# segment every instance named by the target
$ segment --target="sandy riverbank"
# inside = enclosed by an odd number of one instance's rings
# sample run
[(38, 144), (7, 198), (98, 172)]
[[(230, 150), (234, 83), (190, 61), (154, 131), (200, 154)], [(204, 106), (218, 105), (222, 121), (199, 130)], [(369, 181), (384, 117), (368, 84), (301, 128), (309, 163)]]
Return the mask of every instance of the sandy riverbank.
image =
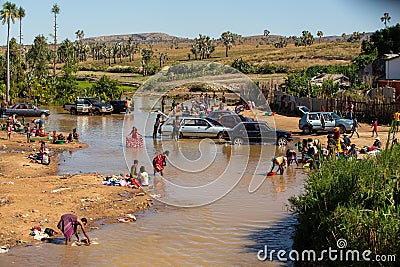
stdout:
[[(89, 219), (88, 229), (97, 227), (94, 221), (105, 218), (116, 218), (140, 210), (148, 208), (151, 203), (146, 196), (135, 196), (140, 190), (127, 187), (106, 186), (101, 184), (102, 178), (96, 174), (87, 174), (66, 176), (57, 175), (59, 162), (55, 155), (59, 152), (63, 151), (83, 149), (88, 145), (78, 142), (60, 145), (45, 143), (55, 153), (49, 166), (32, 162), (28, 159), (28, 155), (39, 149), (39, 142), (26, 143), (25, 135), (13, 133), (11, 141), (7, 140), (5, 131), (0, 131), (0, 239), (0, 246), (12, 247), (18, 245), (24, 245), (25, 241), (29, 243), (34, 242), (33, 237), (29, 235), (32, 226), (48, 227), (58, 231), (56, 227), (61, 215), (67, 213), (73, 213)], [(62, 233), (57, 236), (62, 237)]]

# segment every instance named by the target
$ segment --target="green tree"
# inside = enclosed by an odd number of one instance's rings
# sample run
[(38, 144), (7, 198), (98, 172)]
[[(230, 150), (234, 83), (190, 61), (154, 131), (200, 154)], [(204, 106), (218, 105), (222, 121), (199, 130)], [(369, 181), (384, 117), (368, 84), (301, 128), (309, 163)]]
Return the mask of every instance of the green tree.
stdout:
[(79, 89), (76, 78), (75, 74), (78, 68), (77, 67), (78, 60), (75, 54), (74, 44), (70, 40), (66, 39), (59, 45), (58, 50), (59, 57), (60, 61), (64, 63), (61, 69), (61, 77), (57, 77), (56, 90), (56, 94), (55, 99), (60, 103), (71, 102), (80, 95)]
[(93, 96), (97, 96), (103, 100), (118, 99), (121, 97), (122, 93), (122, 89), (120, 88), (120, 84), (118, 80), (112, 79), (107, 76), (103, 75), (98, 81), (93, 84), (92, 89)]
[(363, 37), (365, 36), (365, 32), (362, 33), (358, 32), (353, 32), (351, 36), (349, 37), (347, 41), (352, 43), (359, 42), (360, 42)]
[(287, 78), (286, 78), (284, 83), (286, 87), (289, 94), (295, 95), (298, 97), (305, 97), (309, 96), (310, 86), (310, 81), (311, 79), (304, 73), (306, 72), (296, 72), (298, 73), (294, 73), (288, 74)]
[(7, 24), (7, 63), (6, 72), (7, 72), (6, 76), (7, 80), (6, 97), (6, 101), (10, 104), (10, 53), (9, 49), (10, 37), (10, 32), (11, 22), (15, 24), (15, 18), (17, 18), (17, 6), (14, 4), (10, 2), (5, 2), (7, 3), (4, 3), (1, 11), (0, 12), (0, 16), (2, 20), (2, 22), (3, 26), (6, 22)]
[(55, 78), (56, 74), (56, 68), (57, 52), (56, 54), (57, 48), (57, 16), (60, 12), (61, 11), (59, 6), (56, 4), (54, 4), (51, 10), (51, 11), (54, 15), (54, 48), (53, 65), (53, 75)]
[(200, 34), (199, 33), (199, 37), (194, 39), (194, 44), (192, 44), (191, 50), (194, 55), (195, 53), (195, 57), (197, 60), (197, 56), (199, 53), (200, 57), (200, 60), (206, 59), (210, 58), (215, 49), (215, 45), (213, 40), (208, 36)]
[(312, 34), (310, 32), (306, 30), (305, 30), (302, 32), (301, 41), (304, 47), (308, 46), (306, 45), (311, 46), (314, 42), (314, 38)]
[(22, 19), (26, 16), (25, 9), (24, 9), (21, 7), (19, 7), (17, 12), (18, 14), (18, 18), (20, 23), (19, 24), (19, 42), (20, 52), (22, 55)]
[(384, 13), (383, 17), (380, 18), (380, 20), (384, 23), (385, 29), (387, 26), (387, 22), (390, 22), (391, 16), (390, 18), (389, 13)]
[(400, 25), (399, 23), (394, 26), (385, 28), (377, 31), (372, 34), (368, 42), (363, 42), (362, 49), (362, 54), (369, 54), (373, 52), (376, 47), (378, 51), (378, 57), (388, 53), (400, 53)]
[(151, 61), (153, 54), (153, 50), (149, 49), (142, 49), (141, 56), (142, 54), (142, 60), (143, 76), (144, 76), (148, 75), (150, 60)]
[(48, 69), (48, 65), (51, 61), (50, 52), (46, 38), (42, 35), (38, 35), (40, 36), (35, 37), (34, 42), (32, 46), (28, 51), (27, 56), (27, 60), (30, 70), (34, 76), (40, 80), (48, 78), (49, 73)]
[(317, 34), (317, 35), (319, 38), (319, 44), (321, 41), (321, 39), (323, 35), (323, 32), (322, 31), (318, 31)]
[(263, 37), (266, 39), (270, 33), (271, 32), (267, 29), (265, 29), (263, 33)]
[(228, 57), (228, 50), (235, 44), (237, 37), (237, 35), (233, 33), (229, 32), (231, 31), (227, 31), (221, 34), (221, 39), (226, 49), (226, 57)]
[(281, 36), (278, 41), (274, 41), (273, 43), (274, 47), (278, 48), (282, 48), (286, 47), (288, 42), (287, 43), (287, 38), (282, 38)]

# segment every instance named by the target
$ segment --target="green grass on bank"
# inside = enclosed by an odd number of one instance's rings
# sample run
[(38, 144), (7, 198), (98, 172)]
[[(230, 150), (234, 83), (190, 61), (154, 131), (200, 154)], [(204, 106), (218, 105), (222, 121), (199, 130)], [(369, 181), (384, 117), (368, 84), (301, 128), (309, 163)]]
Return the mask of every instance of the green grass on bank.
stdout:
[[(337, 240), (343, 237), (347, 242), (347, 249), (356, 249), (360, 251), (371, 250), (374, 255), (381, 254), (394, 254), (398, 260), (400, 256), (399, 238), (400, 234), (400, 145), (396, 145), (392, 151), (384, 151), (376, 157), (360, 161), (356, 160), (335, 160), (324, 163), (321, 168), (311, 173), (305, 187), (306, 191), (303, 195), (291, 198), (292, 207), (298, 218), (299, 223), (296, 229), (293, 248), (299, 251), (306, 249), (322, 250), (331, 247), (337, 249)], [(365, 266), (365, 262), (352, 262), (352, 265)]]

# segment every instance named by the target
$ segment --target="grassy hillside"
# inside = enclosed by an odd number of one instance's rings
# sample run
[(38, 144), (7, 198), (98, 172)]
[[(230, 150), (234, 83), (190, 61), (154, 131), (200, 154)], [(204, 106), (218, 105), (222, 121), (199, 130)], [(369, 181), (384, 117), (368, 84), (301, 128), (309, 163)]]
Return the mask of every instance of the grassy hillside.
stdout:
[[(276, 48), (270, 44), (259, 45), (257, 42), (233, 46), (229, 51), (229, 57), (225, 57), (225, 47), (221, 45), (217, 46), (211, 58), (206, 60), (225, 64), (230, 66), (235, 58), (240, 58), (258, 65), (271, 64), (286, 66), (292, 71), (306, 68), (313, 65), (346, 65), (350, 63), (352, 59), (360, 53), (360, 43), (334, 42), (315, 44), (309, 47), (296, 47), (292, 44), (288, 44), (287, 48)], [(139, 74), (127, 73), (110, 73), (105, 70), (111, 68), (132, 67), (141, 68), (141, 57), (140, 52), (136, 54), (133, 62), (129, 62), (129, 59), (125, 58), (121, 61), (117, 58), (115, 63), (111, 59), (111, 66), (108, 65), (108, 61), (94, 61), (90, 59), (85, 62), (81, 62), (79, 66), (84, 66), (88, 71), (81, 71), (77, 74), (82, 77), (96, 78), (105, 74), (124, 83), (137, 84), (143, 83), (148, 77), (144, 77)], [(163, 65), (168, 66), (183, 63), (188, 61), (188, 54), (190, 54), (191, 60), (194, 60), (194, 55), (190, 53), (190, 43), (178, 43), (177, 49), (170, 44), (165, 43), (152, 45), (144, 44), (140, 48), (152, 48), (154, 52), (151, 65), (159, 65), (159, 58), (161, 53), (168, 53), (168, 58)], [(270, 75), (249, 75), (252, 79), (257, 81), (272, 78), (281, 78), (285, 76), (284, 74), (274, 74)], [(89, 71), (96, 68), (103, 71)]]

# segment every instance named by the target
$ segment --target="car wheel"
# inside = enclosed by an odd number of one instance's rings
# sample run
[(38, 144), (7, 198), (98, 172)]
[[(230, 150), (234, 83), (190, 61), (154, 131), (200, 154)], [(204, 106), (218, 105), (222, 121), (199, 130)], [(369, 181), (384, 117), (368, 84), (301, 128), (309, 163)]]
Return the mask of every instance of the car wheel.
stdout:
[(302, 130), (303, 132), (303, 134), (308, 134), (306, 135), (311, 134), (311, 128), (308, 126), (304, 126)]
[(223, 141), (224, 140), (224, 136), (223, 132), (220, 132), (217, 134), (217, 138), (221, 141)]
[(181, 132), (179, 132), (179, 139), (183, 138), (183, 133)]
[(288, 140), (284, 137), (280, 137), (277, 141), (277, 145), (281, 147), (282, 146), (286, 146), (288, 144)]
[(245, 142), (244, 141), (242, 138), (238, 137), (237, 137), (233, 139), (233, 144), (236, 145), (241, 145)]
[(76, 115), (77, 113), (75, 109), (71, 109), (70, 112), (71, 115)]
[(95, 109), (93, 113), (95, 115), (100, 115), (100, 111), (97, 109)]
[(49, 115), (43, 112), (40, 114), (40, 117), (45, 117)]
[(341, 135), (342, 134), (346, 133), (346, 128), (342, 125), (340, 126), (339, 127)]

